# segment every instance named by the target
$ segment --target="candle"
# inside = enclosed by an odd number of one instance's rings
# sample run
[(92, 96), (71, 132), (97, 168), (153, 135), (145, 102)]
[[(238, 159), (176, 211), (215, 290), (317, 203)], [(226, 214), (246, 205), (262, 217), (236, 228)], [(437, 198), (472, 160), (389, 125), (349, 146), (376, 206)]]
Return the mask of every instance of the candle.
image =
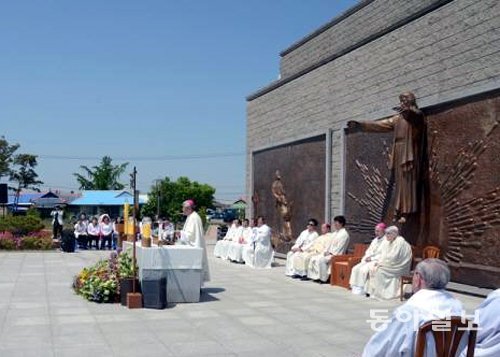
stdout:
[(144, 238), (150, 238), (151, 236), (151, 224), (149, 223), (144, 223), (142, 229), (143, 227), (143, 232), (142, 234)]
[(129, 217), (128, 224), (128, 229), (127, 234), (130, 235), (134, 236), (135, 234), (135, 223), (133, 217)]
[(124, 233), (127, 234), (128, 234), (128, 223), (129, 209), (129, 205), (127, 201), (124, 205), (124, 218), (123, 216), (124, 222)]

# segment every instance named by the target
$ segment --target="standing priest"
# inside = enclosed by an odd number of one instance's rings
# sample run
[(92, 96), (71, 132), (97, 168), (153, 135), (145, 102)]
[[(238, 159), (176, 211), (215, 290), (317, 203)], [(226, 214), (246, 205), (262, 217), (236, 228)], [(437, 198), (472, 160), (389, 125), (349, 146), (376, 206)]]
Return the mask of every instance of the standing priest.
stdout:
[(203, 271), (202, 282), (207, 282), (210, 280), (210, 276), (204, 234), (203, 224), (201, 219), (197, 212), (194, 210), (195, 204), (193, 200), (187, 200), (182, 203), (183, 214), (187, 217), (183, 228), (180, 232), (179, 242), (182, 244), (186, 244), (203, 249), (202, 264)]

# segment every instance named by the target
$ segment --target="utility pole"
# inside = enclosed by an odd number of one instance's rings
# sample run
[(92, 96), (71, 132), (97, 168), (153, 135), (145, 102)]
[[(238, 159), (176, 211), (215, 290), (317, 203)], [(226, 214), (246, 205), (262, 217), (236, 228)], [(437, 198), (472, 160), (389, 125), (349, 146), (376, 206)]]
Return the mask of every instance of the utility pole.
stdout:
[(161, 181), (160, 179), (156, 179), (155, 182), (156, 182), (157, 198), (157, 208), (156, 219), (159, 220), (160, 218), (160, 211), (161, 193), (160, 189), (161, 187)]
[(136, 248), (137, 233), (136, 229), (137, 225), (138, 205), (138, 192), (136, 188), (137, 171), (135, 166), (134, 166), (132, 174), (130, 174), (131, 178), (130, 185), (133, 191), (133, 200), (134, 200), (132, 213), (133, 221), (133, 258), (132, 264), (133, 266), (133, 292), (127, 294), (127, 306), (130, 308), (142, 308), (142, 295), (137, 292), (136, 282), (137, 278), (137, 271)]

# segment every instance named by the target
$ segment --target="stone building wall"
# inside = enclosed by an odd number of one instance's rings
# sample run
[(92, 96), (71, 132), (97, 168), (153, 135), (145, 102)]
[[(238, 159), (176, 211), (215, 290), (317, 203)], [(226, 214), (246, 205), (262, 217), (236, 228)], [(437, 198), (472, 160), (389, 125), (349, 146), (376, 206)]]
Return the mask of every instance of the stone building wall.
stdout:
[[(335, 33), (353, 34), (353, 41), (366, 35), (363, 21), (354, 21), (371, 7), (377, 6), (379, 19), (373, 23), (383, 24), (383, 8), (397, 9), (394, 16), (410, 9), (416, 9), (416, 3), (435, 7), (434, 11), (417, 13), (407, 22), (398, 22), (396, 17), (392, 19), (399, 26), (376, 38), (363, 42), (360, 47), (353, 46), (343, 54), (309, 71), (302, 70), (315, 61), (323, 61), (337, 51), (336, 44), (320, 46), (314, 37), (304, 44), (284, 55), (282, 63), (283, 78), (250, 95), (247, 99), (247, 188), (250, 197), (252, 192), (252, 152), (326, 133), (331, 130), (331, 215), (342, 213), (342, 195), (343, 129), (348, 120), (374, 120), (392, 114), (391, 108), (397, 104), (399, 92), (410, 90), (416, 94), (420, 107), (425, 107), (483, 92), (500, 87), (500, 2), (496, 0), (412, 1), (379, 0), (372, 1), (326, 31), (317, 36), (327, 44), (336, 40)], [(380, 27), (375, 27), (370, 31), (379, 31)], [(309, 47), (311, 55), (307, 55)]]
[(310, 35), (292, 45), (281, 53), (281, 61), (280, 72), (282, 78), (295, 74), (333, 55), (337, 55), (362, 42), (396, 25), (400, 22), (423, 11), (431, 11), (434, 7), (446, 2), (441, 0), (369, 0), (361, 2), (356, 6), (331, 21)]

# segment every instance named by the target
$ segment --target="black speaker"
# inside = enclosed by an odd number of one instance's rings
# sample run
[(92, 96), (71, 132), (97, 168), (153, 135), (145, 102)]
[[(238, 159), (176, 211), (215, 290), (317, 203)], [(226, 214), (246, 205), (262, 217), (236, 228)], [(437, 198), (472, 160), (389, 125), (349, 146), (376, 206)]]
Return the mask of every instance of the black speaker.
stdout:
[(163, 309), (167, 306), (166, 295), (166, 277), (155, 279), (143, 279), (141, 285), (142, 287), (143, 305), (144, 308), (158, 309)]
[(8, 193), (7, 184), (0, 184), (0, 204), (7, 204), (8, 202)]

